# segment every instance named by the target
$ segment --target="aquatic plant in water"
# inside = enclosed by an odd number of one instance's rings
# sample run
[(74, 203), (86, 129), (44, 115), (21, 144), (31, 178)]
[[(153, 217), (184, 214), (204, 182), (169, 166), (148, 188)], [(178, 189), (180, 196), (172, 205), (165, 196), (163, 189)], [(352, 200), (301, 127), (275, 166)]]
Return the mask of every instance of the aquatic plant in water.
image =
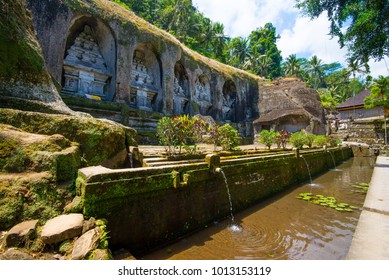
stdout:
[(352, 209), (357, 209), (358, 207), (342, 202), (338, 202), (335, 197), (327, 197), (323, 195), (319, 194), (315, 195), (311, 193), (300, 193), (300, 194), (296, 196), (296, 198), (304, 200), (316, 205), (332, 208), (336, 210), (341, 212), (343, 211), (347, 212), (351, 212), (354, 210)]
[(360, 183), (358, 184), (353, 184), (352, 187), (357, 188), (357, 190), (353, 190), (353, 192), (355, 192), (365, 194), (367, 193), (369, 186), (369, 184), (367, 183)]

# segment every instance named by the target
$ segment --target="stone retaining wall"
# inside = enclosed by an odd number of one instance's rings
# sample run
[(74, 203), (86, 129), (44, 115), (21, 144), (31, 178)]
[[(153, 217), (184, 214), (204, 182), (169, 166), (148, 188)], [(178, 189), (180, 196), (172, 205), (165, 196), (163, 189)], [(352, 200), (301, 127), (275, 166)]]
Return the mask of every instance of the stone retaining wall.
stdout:
[[(215, 172), (215, 167), (205, 162), (169, 166), (113, 170), (102, 167), (90, 167), (79, 170), (79, 176), (77, 180), (78, 190), (82, 196), (84, 204), (83, 212), (87, 216), (93, 216), (107, 219), (111, 238), (109, 243), (115, 247), (124, 247), (128, 249), (134, 254), (141, 254), (162, 244), (199, 229), (217, 220), (227, 217), (230, 213), (230, 208), (224, 179), (221, 173)], [(240, 211), (296, 183), (309, 179), (308, 171), (303, 159), (296, 157), (295, 153), (288, 153), (281, 155), (257, 156), (224, 160), (219, 164), (226, 176), (231, 194), (234, 212)], [(330, 154), (322, 150), (317, 150), (308, 152), (304, 151), (300, 153), (307, 161), (312, 176), (323, 172), (334, 167), (334, 163)], [(353, 155), (351, 149), (347, 148), (329, 150), (337, 164)]]

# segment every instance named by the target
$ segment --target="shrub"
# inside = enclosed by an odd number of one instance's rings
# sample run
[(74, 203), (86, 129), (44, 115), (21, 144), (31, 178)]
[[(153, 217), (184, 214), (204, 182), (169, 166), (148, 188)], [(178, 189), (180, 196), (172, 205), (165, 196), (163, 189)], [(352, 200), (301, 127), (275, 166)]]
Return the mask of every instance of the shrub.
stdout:
[(342, 142), (341, 140), (335, 137), (333, 137), (329, 136), (328, 139), (328, 144), (331, 146), (336, 146)]
[(304, 145), (306, 142), (306, 140), (305, 133), (300, 131), (292, 134), (291, 135), (289, 139), (289, 141), (293, 147), (301, 149)]
[(167, 117), (163, 117), (159, 122), (157, 127), (157, 131), (156, 134), (159, 140), (162, 145), (166, 146), (166, 151), (168, 155), (170, 155), (174, 154), (176, 145), (178, 144), (178, 141), (176, 135), (176, 131), (177, 129), (174, 122), (172, 118)]
[(219, 127), (218, 128), (219, 140), (223, 150), (232, 150), (238, 146), (239, 144), (239, 140), (238, 131), (228, 124), (224, 124), (223, 126)]
[(287, 131), (283, 130), (280, 130), (276, 135), (276, 142), (279, 149), (282, 146), (283, 149), (286, 149), (287, 144), (288, 144), (291, 133)]
[(261, 132), (259, 134), (259, 142), (263, 144), (269, 148), (267, 149), (270, 149), (272, 145), (276, 142), (277, 137), (277, 133), (273, 130), (261, 130)]
[(310, 148), (311, 148), (316, 137), (314, 134), (310, 133), (306, 133), (305, 136), (305, 141), (304, 145), (305, 144)]
[(196, 150), (196, 145), (193, 149), (189, 145), (195, 144), (200, 142), (202, 137), (206, 130), (206, 124), (201, 120), (197, 118), (192, 118), (186, 115), (185, 115), (172, 118), (168, 117), (163, 117), (159, 122), (157, 128), (157, 136), (161, 144), (166, 146), (166, 151), (169, 156), (175, 154), (176, 148), (179, 147), (179, 153), (180, 155), (183, 147), (188, 151), (192, 152)]
[(315, 139), (313, 143), (316, 147), (317, 146), (321, 147), (327, 144), (328, 140), (328, 138), (324, 135), (317, 135), (315, 138)]

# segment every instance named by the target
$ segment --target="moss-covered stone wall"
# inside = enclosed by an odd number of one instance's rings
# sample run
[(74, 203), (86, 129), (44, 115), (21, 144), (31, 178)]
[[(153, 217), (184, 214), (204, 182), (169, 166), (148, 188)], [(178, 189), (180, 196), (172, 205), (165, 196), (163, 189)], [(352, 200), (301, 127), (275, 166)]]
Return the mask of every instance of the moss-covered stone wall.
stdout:
[[(164, 243), (179, 237), (229, 215), (229, 203), (223, 176), (219, 173), (213, 173), (205, 162), (164, 167), (116, 170), (99, 167), (91, 167), (79, 170), (78, 186), (82, 196), (84, 205), (84, 215), (108, 218), (108, 227), (111, 234), (111, 244), (118, 247), (122, 246), (128, 248), (135, 254), (142, 253)], [(294, 184), (309, 179), (309, 174), (303, 158), (299, 158), (293, 153), (288, 154), (224, 160), (219, 164), (227, 178), (232, 199), (234, 211), (239, 211), (264, 199), (269, 196)], [(302, 152), (310, 168), (310, 172), (313, 176), (334, 167), (331, 155), (326, 151)], [(352, 155), (350, 148), (329, 150), (337, 163), (347, 159)]]

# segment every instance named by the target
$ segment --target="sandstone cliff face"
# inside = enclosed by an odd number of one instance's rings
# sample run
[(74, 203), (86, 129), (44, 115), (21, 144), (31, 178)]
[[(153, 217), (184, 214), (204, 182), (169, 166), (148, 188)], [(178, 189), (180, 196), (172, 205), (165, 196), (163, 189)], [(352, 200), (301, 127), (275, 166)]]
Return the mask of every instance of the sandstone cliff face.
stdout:
[(0, 7), (1, 11), (0, 24), (0, 97), (4, 105), (6, 97), (19, 98), (25, 100), (43, 102), (42, 106), (47, 107), (53, 111), (62, 113), (71, 114), (71, 110), (63, 103), (51, 78), (45, 67), (44, 60), (40, 46), (35, 36), (30, 14), (27, 11), (25, 4), (22, 0), (2, 0)]
[(307, 129), (310, 132), (321, 134), (325, 133), (324, 121), (325, 121), (323, 108), (320, 101), (320, 98), (316, 90), (307, 87), (304, 82), (297, 78), (283, 78), (267, 84), (263, 84), (259, 91), (259, 103), (258, 103), (260, 118), (254, 121), (257, 131), (261, 129), (259, 126), (263, 125), (267, 128), (271, 127), (281, 129), (288, 127), (293, 130)]

